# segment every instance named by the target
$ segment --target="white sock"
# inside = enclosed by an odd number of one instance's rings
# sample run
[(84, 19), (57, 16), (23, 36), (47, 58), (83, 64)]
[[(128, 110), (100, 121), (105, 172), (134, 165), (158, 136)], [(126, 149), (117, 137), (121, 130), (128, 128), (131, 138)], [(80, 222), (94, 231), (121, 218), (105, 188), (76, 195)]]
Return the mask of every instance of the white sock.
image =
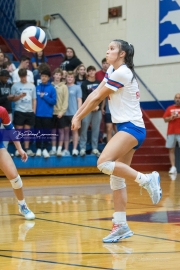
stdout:
[(114, 224), (120, 224), (125, 225), (126, 223), (126, 212), (114, 212), (112, 221), (113, 221)]
[(142, 173), (138, 172), (137, 176), (135, 180), (135, 182), (140, 183), (138, 184), (142, 185), (149, 181), (149, 178), (147, 177), (148, 176)]
[(52, 151), (56, 151), (56, 146), (52, 146)]
[(58, 150), (62, 150), (62, 146), (58, 146)]
[(25, 199), (21, 200), (18, 200), (18, 204), (22, 205), (26, 204), (25, 201)]

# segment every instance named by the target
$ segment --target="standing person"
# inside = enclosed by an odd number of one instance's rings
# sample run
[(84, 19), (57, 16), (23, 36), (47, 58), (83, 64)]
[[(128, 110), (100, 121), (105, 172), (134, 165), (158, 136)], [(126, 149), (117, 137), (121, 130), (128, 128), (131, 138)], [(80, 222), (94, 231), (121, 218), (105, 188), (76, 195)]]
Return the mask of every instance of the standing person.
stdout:
[[(82, 125), (80, 135), (80, 139), (79, 143), (80, 149), (80, 156), (85, 156), (86, 154), (86, 150), (87, 136), (88, 128), (91, 122), (91, 138), (92, 154), (96, 155), (98, 158), (100, 155), (100, 153), (98, 149), (98, 141), (100, 128), (101, 118), (102, 120), (101, 106), (97, 104), (96, 108), (87, 115), (86, 116), (86, 117), (82, 119)], [(89, 66), (87, 69), (87, 78), (81, 85), (83, 97), (83, 102), (86, 102), (85, 101), (89, 95), (91, 93), (97, 88), (100, 82), (99, 81), (95, 79), (95, 76), (96, 70), (94, 66)]]
[(77, 76), (76, 74), (75, 80), (75, 84), (80, 85), (86, 80), (86, 69), (84, 65), (82, 64), (78, 66), (76, 70)]
[(34, 79), (32, 71), (28, 70), (30, 62), (30, 58), (28, 56), (24, 55), (22, 55), (20, 60), (20, 64), (18, 68), (17, 69), (13, 71), (12, 75), (13, 83), (20, 82), (20, 78), (18, 74), (19, 69), (23, 69), (23, 68), (27, 70), (27, 82), (30, 83), (34, 83)]
[[(52, 127), (52, 121), (54, 105), (56, 104), (56, 91), (53, 85), (49, 82), (51, 75), (50, 71), (49, 69), (45, 69), (41, 71), (41, 79), (42, 83), (41, 83), (36, 87), (37, 101), (36, 111), (35, 126), (36, 129), (43, 129), (43, 133), (46, 134), (50, 134)], [(44, 157), (45, 158), (49, 158), (50, 156), (47, 150), (48, 147), (48, 143), (47, 139), (43, 139), (43, 137), (40, 137), (40, 138), (36, 140), (36, 145), (37, 149), (36, 156), (41, 156), (42, 153)]]
[(34, 80), (36, 83), (37, 86), (37, 81), (39, 78), (39, 66), (43, 63), (47, 63), (48, 61), (47, 57), (44, 55), (44, 51), (42, 51), (44, 50), (40, 51), (34, 54), (34, 55), (31, 59), (32, 66), (33, 68), (33, 72)]
[(102, 62), (102, 69), (98, 71), (97, 70), (95, 77), (96, 75), (96, 80), (99, 80), (100, 82), (103, 81), (104, 78), (109, 67), (109, 62), (108, 64), (106, 58), (103, 58), (101, 64)]
[(73, 48), (69, 47), (67, 47), (66, 50), (66, 54), (64, 59), (60, 66), (62, 70), (70, 71), (74, 71), (81, 63), (82, 65), (82, 63), (77, 57)]
[(65, 122), (64, 115), (68, 107), (68, 95), (69, 97), (68, 89), (64, 82), (61, 82), (61, 77), (62, 79), (63, 74), (62, 70), (60, 68), (56, 68), (53, 73), (53, 77), (54, 79), (52, 83), (56, 91), (57, 101), (55, 107), (54, 105), (53, 120), (53, 128), (52, 133), (55, 134), (57, 130), (59, 135), (58, 140), (58, 147), (56, 150), (56, 139), (54, 140), (53, 138), (52, 143), (52, 148), (49, 154), (52, 155), (62, 156), (62, 149), (64, 141), (64, 132)]
[[(69, 156), (70, 154), (69, 150), (70, 132), (71, 121), (73, 117), (82, 104), (82, 92), (80, 86), (74, 84), (75, 80), (74, 72), (70, 71), (68, 72), (67, 73), (67, 78), (66, 76), (68, 91), (69, 92), (68, 107), (64, 117), (65, 123), (65, 128), (64, 145), (63, 156)], [(73, 148), (72, 155), (74, 156), (78, 156), (79, 152), (77, 148), (78, 146), (78, 141), (79, 137), (78, 132), (77, 130), (73, 130), (72, 133), (73, 144)]]
[(112, 221), (113, 223), (113, 227), (111, 232), (107, 237), (103, 238), (103, 242), (111, 243), (132, 236), (133, 234), (128, 225), (126, 219), (127, 190), (126, 189), (125, 179), (133, 180), (148, 191), (153, 203), (156, 204), (161, 200), (162, 192), (160, 185), (160, 177), (158, 172), (153, 172), (150, 174), (144, 174), (133, 169), (130, 166), (132, 158), (136, 149), (138, 149), (145, 139), (146, 131), (142, 117), (142, 113), (140, 109), (140, 95), (137, 81), (136, 80), (133, 61), (134, 51), (133, 45), (125, 41), (117, 39), (111, 42), (108, 47), (106, 58), (110, 66), (107, 72), (107, 76), (96, 90), (90, 94), (72, 120), (72, 130), (77, 130), (81, 125), (81, 120), (93, 110), (103, 100), (109, 95), (109, 106), (113, 122), (117, 124), (117, 129), (118, 131), (107, 144), (98, 160), (98, 169), (105, 174), (110, 175), (110, 186), (113, 191), (114, 209), (115, 210)]
[(169, 150), (169, 157), (171, 165), (171, 167), (169, 171), (169, 174), (173, 174), (177, 173), (177, 170), (175, 166), (175, 152), (176, 142), (178, 142), (180, 148), (180, 93), (177, 93), (174, 98), (174, 100), (175, 104), (168, 107), (163, 115), (164, 121), (168, 123), (167, 135), (166, 146)]
[[(27, 220), (35, 219), (35, 216), (33, 212), (28, 208), (23, 194), (23, 190), (22, 188), (23, 184), (21, 178), (18, 173), (16, 168), (9, 154), (5, 148), (3, 143), (4, 142), (0, 141), (0, 168), (4, 173), (10, 182), (12, 186), (15, 195), (18, 201), (19, 211)], [(6, 129), (8, 132), (8, 130), (12, 130), (14, 128), (10, 120), (8, 113), (6, 109), (0, 106), (0, 124), (2, 123)], [(14, 141), (14, 144), (16, 148), (20, 154), (23, 162), (27, 161), (27, 155), (22, 148), (19, 141)]]
[[(30, 130), (30, 128), (34, 127), (35, 123), (36, 101), (36, 90), (34, 84), (30, 83), (27, 82), (27, 70), (25, 69), (21, 69), (17, 72), (20, 78), (20, 82), (13, 84), (12, 89), (12, 93), (14, 97), (13, 101), (15, 102), (14, 115), (14, 124), (16, 129), (21, 129)], [(35, 154), (29, 147), (30, 142), (25, 140), (24, 143), (24, 147), (26, 152), (28, 156), (34, 156)], [(16, 156), (20, 156), (20, 154), (17, 149), (15, 153)]]

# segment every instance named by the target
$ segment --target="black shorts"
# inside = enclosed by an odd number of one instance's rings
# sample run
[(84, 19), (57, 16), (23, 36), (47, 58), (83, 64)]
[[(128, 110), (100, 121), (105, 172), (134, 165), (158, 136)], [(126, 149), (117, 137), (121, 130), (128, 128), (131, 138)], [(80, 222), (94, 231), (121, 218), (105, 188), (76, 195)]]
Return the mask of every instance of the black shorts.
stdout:
[(105, 116), (105, 123), (112, 123), (111, 116), (111, 114), (110, 113), (106, 113)]
[(65, 127), (65, 122), (64, 117), (66, 116), (63, 116), (60, 118), (57, 117), (57, 115), (53, 115), (53, 120), (52, 118), (53, 126), (54, 130), (56, 128), (57, 129), (61, 129)]
[(71, 125), (71, 123), (73, 116), (64, 116), (65, 127), (70, 127)]
[(35, 116), (34, 112), (25, 112), (15, 111), (14, 114), (14, 118), (13, 122), (15, 126), (22, 126), (26, 125), (33, 126), (35, 125)]

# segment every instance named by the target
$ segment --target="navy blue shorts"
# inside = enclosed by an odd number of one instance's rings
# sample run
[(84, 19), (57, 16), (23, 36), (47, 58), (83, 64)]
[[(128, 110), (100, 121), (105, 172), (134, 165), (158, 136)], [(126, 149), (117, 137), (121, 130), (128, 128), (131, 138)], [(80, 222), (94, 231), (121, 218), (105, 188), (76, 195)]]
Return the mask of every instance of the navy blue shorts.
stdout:
[(120, 123), (116, 124), (118, 132), (119, 131), (123, 131), (128, 133), (135, 137), (137, 139), (138, 143), (133, 149), (137, 149), (141, 146), (144, 141), (146, 137), (146, 129), (141, 127), (139, 127), (130, 122), (123, 122), (125, 123)]

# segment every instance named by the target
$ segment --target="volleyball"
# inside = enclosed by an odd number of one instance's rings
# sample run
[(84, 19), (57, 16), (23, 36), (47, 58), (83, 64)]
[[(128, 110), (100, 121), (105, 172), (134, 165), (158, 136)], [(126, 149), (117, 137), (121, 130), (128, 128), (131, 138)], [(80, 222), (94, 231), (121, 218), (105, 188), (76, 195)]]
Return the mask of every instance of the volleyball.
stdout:
[(45, 32), (40, 28), (35, 26), (31, 26), (29, 27), (28, 27), (22, 32), (21, 37), (21, 42), (26, 50), (30, 52), (37, 52), (42, 51), (45, 47), (47, 43), (47, 40)]

